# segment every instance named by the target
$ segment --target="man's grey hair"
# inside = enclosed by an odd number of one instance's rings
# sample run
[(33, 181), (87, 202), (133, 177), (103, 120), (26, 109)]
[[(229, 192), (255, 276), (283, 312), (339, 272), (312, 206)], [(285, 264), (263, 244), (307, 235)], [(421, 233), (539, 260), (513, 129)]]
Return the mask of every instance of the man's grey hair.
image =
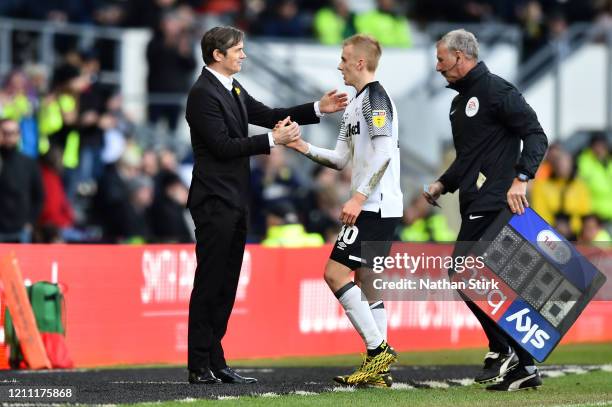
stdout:
[(459, 51), (466, 55), (470, 59), (478, 60), (479, 44), (474, 34), (464, 29), (459, 29), (448, 32), (436, 44), (444, 44), (450, 52)]

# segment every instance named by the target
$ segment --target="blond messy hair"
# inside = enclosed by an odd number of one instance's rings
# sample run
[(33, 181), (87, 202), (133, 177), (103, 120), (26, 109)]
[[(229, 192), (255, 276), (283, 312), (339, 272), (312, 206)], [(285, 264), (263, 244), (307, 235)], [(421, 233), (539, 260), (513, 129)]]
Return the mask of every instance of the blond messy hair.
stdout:
[(377, 69), (378, 63), (382, 54), (382, 51), (379, 42), (372, 36), (364, 34), (356, 34), (344, 40), (343, 46), (352, 45), (356, 49), (364, 54), (366, 58), (366, 67), (368, 71), (373, 72)]

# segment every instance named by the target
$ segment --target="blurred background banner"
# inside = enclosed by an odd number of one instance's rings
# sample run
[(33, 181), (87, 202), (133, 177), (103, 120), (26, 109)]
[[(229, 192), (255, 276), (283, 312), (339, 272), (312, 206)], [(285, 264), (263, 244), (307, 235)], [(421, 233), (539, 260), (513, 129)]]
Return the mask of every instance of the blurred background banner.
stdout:
[[(0, 252), (15, 251), (24, 279), (31, 282), (44, 281), (59, 282), (64, 288), (67, 315), (66, 322), (66, 342), (76, 367), (125, 364), (166, 363), (184, 363), (187, 346), (187, 312), (196, 261), (191, 245), (112, 246), (108, 245), (65, 246), (1, 245)], [(331, 247), (300, 249), (267, 248), (257, 245), (248, 245), (246, 251), (235, 304), (224, 346), (229, 359), (246, 358), (343, 354), (360, 352), (362, 344), (339, 305), (320, 276)], [(386, 306), (388, 312), (390, 339), (399, 351), (470, 348), (480, 346), (485, 339), (479, 324), (462, 301), (387, 301)], [(563, 342), (603, 342), (612, 340), (612, 307), (605, 301), (593, 301), (566, 335)], [(452, 245), (424, 245), (419, 248), (431, 254), (446, 255), (452, 250)], [(439, 275), (429, 274), (433, 278), (441, 278), (447, 273), (440, 270)], [(612, 251), (604, 255), (611, 261)]]

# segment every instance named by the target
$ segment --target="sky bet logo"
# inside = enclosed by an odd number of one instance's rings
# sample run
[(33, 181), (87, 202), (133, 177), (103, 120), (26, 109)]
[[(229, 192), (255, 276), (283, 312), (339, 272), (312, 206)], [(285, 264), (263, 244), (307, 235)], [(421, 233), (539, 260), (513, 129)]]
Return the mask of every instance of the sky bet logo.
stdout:
[(527, 303), (522, 300), (515, 300), (504, 314), (498, 321), (499, 326), (506, 332), (516, 341), (520, 343), (534, 358), (540, 362), (544, 360), (548, 354), (560, 339), (559, 333), (538, 313)]
[(523, 309), (505, 318), (509, 322), (515, 321), (515, 328), (517, 332), (525, 333), (525, 336), (521, 339), (521, 343), (526, 343), (529, 341), (532, 345), (538, 349), (542, 349), (547, 341), (551, 337), (546, 332), (539, 328), (539, 324), (532, 324), (532, 319), (526, 314), (529, 314), (529, 308), (523, 308)]
[(356, 125), (348, 124), (347, 133), (348, 136), (351, 137), (360, 134), (360, 122), (356, 122), (358, 123)]

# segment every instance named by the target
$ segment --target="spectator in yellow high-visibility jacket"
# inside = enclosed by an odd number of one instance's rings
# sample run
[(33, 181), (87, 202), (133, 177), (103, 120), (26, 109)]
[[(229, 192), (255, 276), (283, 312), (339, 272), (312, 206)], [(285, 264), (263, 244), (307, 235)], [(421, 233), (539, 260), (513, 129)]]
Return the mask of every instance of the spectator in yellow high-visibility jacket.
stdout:
[(575, 171), (573, 158), (567, 151), (559, 150), (551, 162), (552, 171), (550, 177), (544, 180), (536, 179), (533, 184), (531, 195), (532, 208), (544, 218), (549, 224), (554, 224), (556, 216), (561, 214), (569, 217), (571, 230), (575, 234), (579, 234), (581, 227), (581, 218), (591, 212), (591, 202), (589, 190), (584, 182), (573, 175)]
[(316, 37), (322, 44), (331, 45), (341, 44), (344, 39), (356, 33), (355, 24), (355, 15), (350, 10), (347, 4), (346, 0), (330, 0), (330, 6), (318, 10), (314, 17), (313, 26)]
[(409, 25), (407, 18), (396, 11), (396, 7), (395, 0), (377, 0), (377, 8), (369, 12), (358, 14), (355, 19), (355, 25), (358, 33), (371, 35), (378, 40), (381, 46), (402, 47), (410, 47), (412, 44)]
[(610, 157), (609, 149), (604, 133), (594, 135), (590, 143), (590, 147), (584, 150), (577, 158), (578, 175), (586, 184), (590, 193), (592, 201), (592, 212), (605, 222), (612, 221), (612, 161)]

